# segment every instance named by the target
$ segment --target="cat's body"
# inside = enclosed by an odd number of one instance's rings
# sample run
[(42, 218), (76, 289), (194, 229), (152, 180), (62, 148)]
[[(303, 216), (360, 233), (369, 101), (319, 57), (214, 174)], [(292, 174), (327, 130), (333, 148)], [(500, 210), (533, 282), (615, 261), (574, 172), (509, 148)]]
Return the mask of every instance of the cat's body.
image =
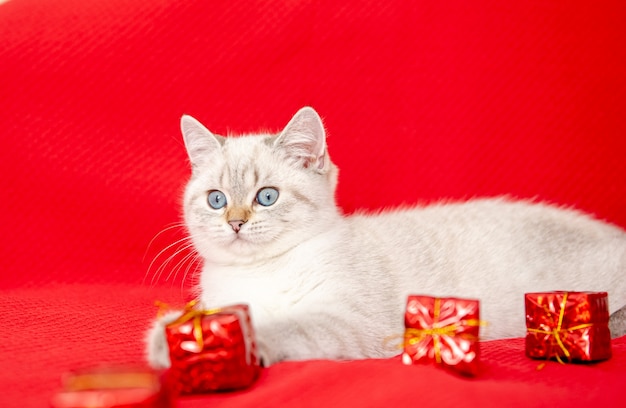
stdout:
[[(204, 260), (199, 297), (207, 307), (243, 302), (250, 304), (257, 337), (266, 364), (286, 359), (387, 357), (399, 352), (385, 345), (385, 338), (403, 333), (403, 313), (407, 294), (476, 298), (481, 300), (481, 318), (489, 323), (480, 336), (485, 339), (523, 336), (525, 331), (523, 297), (524, 292), (559, 290), (609, 291), (610, 311), (616, 311), (626, 304), (626, 232), (579, 213), (543, 205), (497, 199), (486, 199), (402, 209), (374, 214), (342, 215), (333, 200), (337, 173), (326, 152), (323, 127), (316, 113), (308, 107), (299, 112), (280, 135), (222, 139), (214, 137), (196, 121), (184, 117), (182, 127), (194, 172), (185, 194), (185, 219), (195, 247)], [(162, 330), (170, 315), (153, 328), (149, 342), (149, 360), (156, 366), (168, 365)]]

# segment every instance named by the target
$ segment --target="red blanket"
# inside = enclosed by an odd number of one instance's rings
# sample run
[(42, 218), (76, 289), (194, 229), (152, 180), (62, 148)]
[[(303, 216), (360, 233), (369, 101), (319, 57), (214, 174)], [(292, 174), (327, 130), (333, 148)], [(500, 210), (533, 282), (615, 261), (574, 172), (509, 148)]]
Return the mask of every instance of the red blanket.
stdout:
[[(502, 195), (539, 199), (583, 210), (626, 228), (626, 10), (622, 1), (578, 2), (553, 0), (512, 2), (478, 1), (254, 1), (10, 0), (0, 4), (0, 190), (4, 192), (0, 209), (0, 362), (0, 406), (44, 407), (64, 371), (104, 362), (127, 363), (143, 361), (143, 333), (155, 312), (154, 299), (179, 304), (189, 299), (195, 268), (175, 268), (186, 253), (167, 261), (173, 250), (165, 249), (183, 233), (175, 228), (151, 240), (161, 231), (180, 221), (180, 192), (190, 172), (177, 125), (182, 113), (192, 114), (218, 134), (282, 128), (300, 106), (313, 105), (326, 121), (331, 156), (341, 170), (337, 201), (346, 212), (449, 199)], [(524, 358), (521, 339), (484, 343), (481, 375), (469, 381), (431, 367), (404, 367), (397, 359), (343, 363), (319, 361), (277, 364), (266, 371), (249, 391), (184, 400), (180, 406), (343, 405), (375, 406), (395, 402), (439, 406), (497, 404), (533, 406), (564, 404), (579, 406), (626, 401), (626, 339), (614, 340), (614, 357), (607, 362), (582, 366), (551, 364), (537, 372), (537, 362)]]

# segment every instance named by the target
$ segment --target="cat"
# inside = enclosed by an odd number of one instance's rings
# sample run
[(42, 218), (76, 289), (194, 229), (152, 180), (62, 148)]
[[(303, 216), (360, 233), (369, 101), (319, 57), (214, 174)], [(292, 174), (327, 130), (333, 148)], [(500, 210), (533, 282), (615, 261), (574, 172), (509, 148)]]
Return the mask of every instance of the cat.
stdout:
[[(311, 107), (300, 109), (279, 135), (259, 134), (225, 138), (213, 134), (191, 116), (182, 116), (181, 127), (193, 173), (184, 193), (184, 219), (191, 239), (203, 262), (199, 283), (199, 297), (205, 308), (243, 302), (250, 305), (259, 350), (265, 366), (284, 360), (385, 358), (399, 353), (397, 349), (385, 345), (385, 339), (404, 332), (403, 320), (406, 297), (410, 294), (475, 298), (481, 301), (481, 318), (489, 323), (481, 332), (481, 339), (525, 336), (524, 292), (561, 290), (608, 291), (611, 312), (626, 306), (626, 232), (576, 211), (542, 204), (501, 198), (482, 199), (344, 216), (334, 201), (338, 171), (328, 155), (323, 121)], [(156, 322), (148, 333), (148, 360), (153, 367), (170, 366), (163, 326), (181, 314), (173, 311)], [(626, 307), (613, 315), (611, 323), (614, 336), (624, 334)]]

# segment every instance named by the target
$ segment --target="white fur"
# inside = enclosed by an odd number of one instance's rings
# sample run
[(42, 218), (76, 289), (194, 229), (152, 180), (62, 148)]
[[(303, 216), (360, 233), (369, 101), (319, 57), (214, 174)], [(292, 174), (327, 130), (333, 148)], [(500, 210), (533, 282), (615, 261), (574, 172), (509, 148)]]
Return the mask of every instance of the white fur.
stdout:
[[(324, 140), (311, 141), (310, 137), (325, 138), (320, 119), (310, 107), (302, 109), (279, 136), (259, 135), (225, 139), (214, 136), (191, 117), (183, 118), (182, 129), (194, 171), (184, 197), (185, 220), (196, 249), (205, 262), (200, 281), (200, 298), (207, 308), (241, 302), (250, 304), (258, 342), (266, 365), (284, 359), (347, 358), (388, 357), (399, 352), (384, 346), (386, 337), (403, 333), (403, 315), (407, 294), (476, 298), (481, 301), (481, 318), (489, 323), (480, 336), (486, 339), (524, 336), (524, 292), (560, 290), (608, 291), (611, 312), (626, 305), (626, 234), (621, 230), (574, 211), (526, 202), (513, 202), (500, 198), (404, 209), (376, 214), (341, 215), (334, 201), (337, 170), (326, 153)], [(249, 210), (250, 217), (237, 235), (228, 223), (225, 215), (230, 206)], [(281, 195), (274, 205), (266, 208), (254, 202), (256, 191), (265, 186), (277, 187)], [(165, 367), (167, 359), (156, 345), (162, 329), (154, 329), (149, 344), (151, 364)], [(206, 205), (207, 192), (216, 188), (227, 195), (228, 206), (217, 211)], [(290, 137), (310, 141), (305, 143), (288, 143)], [(309, 154), (302, 153), (302, 146), (309, 146)]]

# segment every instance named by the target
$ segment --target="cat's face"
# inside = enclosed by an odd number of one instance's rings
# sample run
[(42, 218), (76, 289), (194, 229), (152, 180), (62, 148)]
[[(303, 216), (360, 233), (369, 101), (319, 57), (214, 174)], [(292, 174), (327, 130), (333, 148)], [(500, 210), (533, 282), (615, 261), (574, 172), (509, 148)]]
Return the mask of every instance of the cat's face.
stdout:
[(337, 171), (326, 153), (325, 135), (319, 116), (310, 108), (302, 108), (279, 135), (264, 134), (227, 138), (213, 135), (198, 122), (187, 116), (183, 117), (181, 125), (192, 167), (192, 177), (187, 186), (184, 201), (185, 220), (195, 246), (200, 255), (209, 262), (237, 265), (259, 261), (282, 254), (301, 242), (321, 232), (337, 213), (334, 198)]

